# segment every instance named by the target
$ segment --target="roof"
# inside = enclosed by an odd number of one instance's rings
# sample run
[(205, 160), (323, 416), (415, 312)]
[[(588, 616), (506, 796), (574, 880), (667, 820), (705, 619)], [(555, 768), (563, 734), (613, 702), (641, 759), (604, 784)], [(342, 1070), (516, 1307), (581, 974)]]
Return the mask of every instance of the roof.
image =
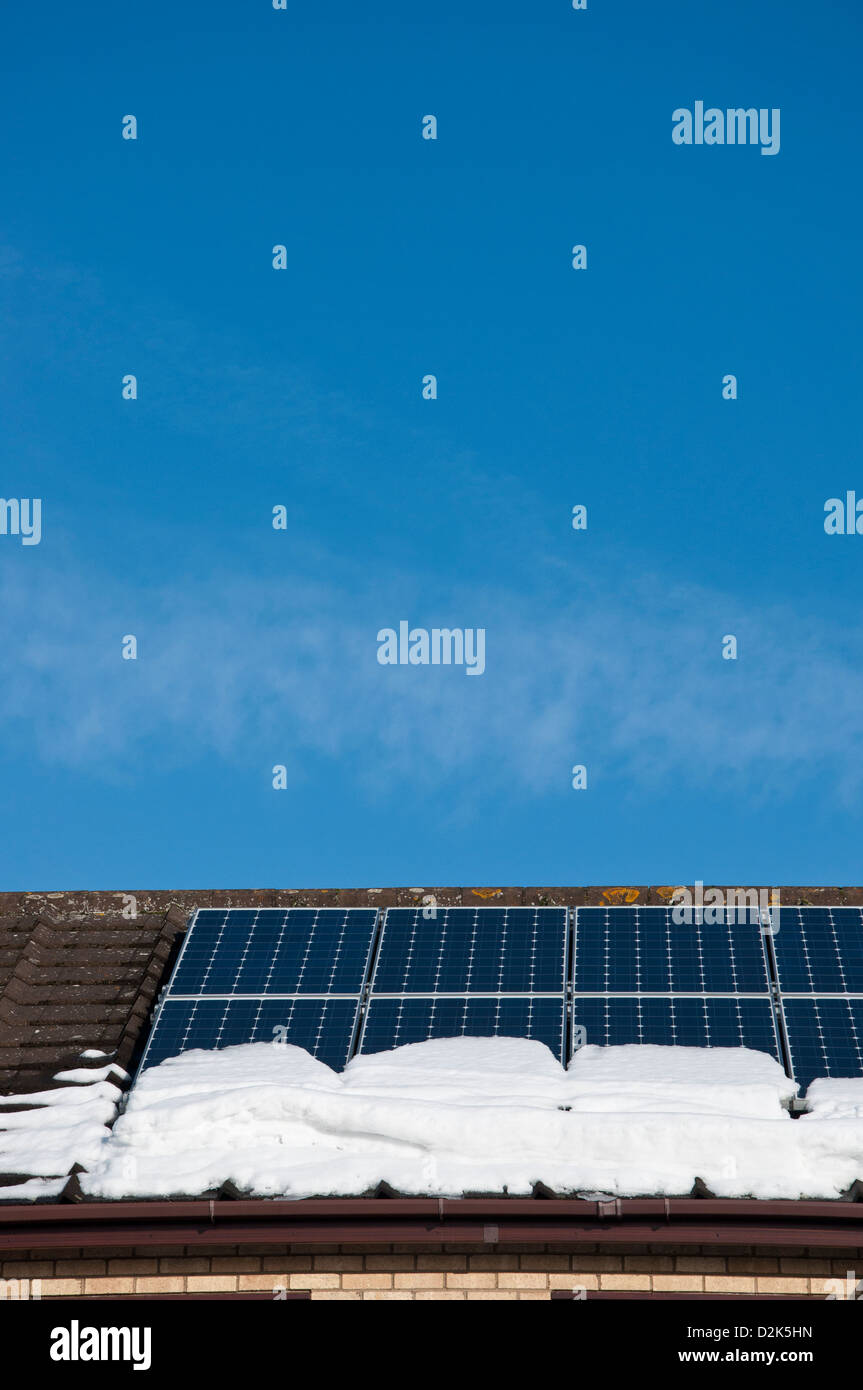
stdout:
[[(440, 906), (619, 905), (638, 906), (667, 903), (675, 886), (597, 885), (577, 887), (427, 887), (289, 890), (174, 890), (33, 892), (0, 894), (0, 1095), (9, 1097), (3, 1113), (33, 1108), (32, 1093), (81, 1087), (83, 1060), (94, 1073), (91, 1091), (94, 1124), (113, 1123), (107, 1112), (117, 1108), (116, 1074), (104, 1075), (104, 1064), (111, 1061), (127, 1071), (135, 1068), (148, 1032), (152, 1009), (169, 976), (186, 925), (196, 907), (414, 906), (430, 894)], [(815, 906), (863, 905), (863, 887), (780, 887), (782, 903)], [(0, 1159), (0, 1187), (8, 1188), (27, 1175)], [(55, 1180), (45, 1184), (44, 1199), (56, 1198), (69, 1184)], [(39, 1171), (56, 1174), (74, 1171), (58, 1165)]]
[[(522, 905), (651, 905), (669, 901), (674, 885), (596, 885), (576, 887), (417, 887), (342, 889), (242, 889), (87, 891), (0, 893), (0, 1095), (23, 1094), (53, 1086), (55, 1071), (79, 1064), (82, 1050), (98, 1049), (127, 1070), (137, 1059), (159, 991), (167, 981), (179, 937), (196, 907), (412, 906), (432, 894), (439, 906)], [(780, 887), (782, 903), (819, 906), (863, 905), (863, 887)]]
[(35, 912), (8, 911), (10, 894), (0, 906), (0, 1094), (22, 1094), (51, 1087), (56, 1071), (79, 1064), (82, 1050), (100, 1050), (123, 1067), (129, 1066), (163, 980), (175, 940), (185, 927), (186, 915), (179, 907), (160, 907), (138, 913), (134, 920), (123, 917), (120, 903), (96, 905), (105, 895), (92, 895), (94, 900), (49, 902), (40, 898)]

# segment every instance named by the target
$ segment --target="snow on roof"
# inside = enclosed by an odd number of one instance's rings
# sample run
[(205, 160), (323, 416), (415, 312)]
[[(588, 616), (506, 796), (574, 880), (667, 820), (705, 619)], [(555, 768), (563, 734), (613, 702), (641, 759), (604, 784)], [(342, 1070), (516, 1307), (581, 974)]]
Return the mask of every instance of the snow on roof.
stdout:
[(228, 1180), (252, 1196), (360, 1196), (384, 1182), (405, 1194), (455, 1196), (471, 1193), (529, 1194), (538, 1181), (563, 1194), (599, 1190), (616, 1195), (685, 1195), (699, 1178), (719, 1197), (836, 1198), (863, 1175), (863, 1116), (843, 1112), (838, 1119), (817, 1110), (805, 1125), (793, 1120), (783, 1105), (797, 1090), (770, 1056), (743, 1048), (585, 1047), (566, 1072), (542, 1044), (526, 1040), (457, 1038), (426, 1042), (354, 1059), (340, 1075), (294, 1045), (246, 1044), (212, 1052), (189, 1051), (142, 1074), (124, 1112), (80, 1179), (85, 1195), (104, 1198), (190, 1196), (212, 1191)]
[(801, 1116), (802, 1119), (855, 1119), (863, 1121), (863, 1077), (832, 1079), (825, 1078), (817, 1079), (810, 1083), (806, 1095), (806, 1103), (810, 1114)]

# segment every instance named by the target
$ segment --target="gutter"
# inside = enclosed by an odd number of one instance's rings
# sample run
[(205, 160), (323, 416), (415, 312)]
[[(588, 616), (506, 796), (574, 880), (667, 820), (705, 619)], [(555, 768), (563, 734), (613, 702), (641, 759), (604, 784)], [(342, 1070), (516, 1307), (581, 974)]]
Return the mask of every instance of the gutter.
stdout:
[(658, 1245), (832, 1247), (863, 1252), (863, 1202), (836, 1201), (678, 1198), (641, 1198), (604, 1200), (516, 1198), (364, 1198), (99, 1202), (0, 1206), (0, 1251), (154, 1245), (200, 1246), (219, 1244), (423, 1245), (431, 1243), (481, 1245), (493, 1250), (498, 1245), (595, 1243), (607, 1246), (630, 1244)]

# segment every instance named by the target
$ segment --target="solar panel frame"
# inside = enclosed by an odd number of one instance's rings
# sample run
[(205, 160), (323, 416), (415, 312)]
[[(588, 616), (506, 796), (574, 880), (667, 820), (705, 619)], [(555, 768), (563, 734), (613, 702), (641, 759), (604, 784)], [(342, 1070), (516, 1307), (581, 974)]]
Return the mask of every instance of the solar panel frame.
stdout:
[[(565, 995), (541, 992), (495, 994), (474, 992), (460, 995), (449, 993), (428, 994), (408, 993), (380, 993), (369, 996), (364, 1008), (355, 1055), (370, 1055), (409, 1043), (429, 1040), (435, 1037), (525, 1037), (545, 1042), (560, 1063), (565, 1064), (568, 1024), (568, 1004)], [(535, 1006), (553, 1005), (560, 1010), (557, 1039), (554, 1047), (536, 1033), (546, 1030), (538, 1028), (537, 1032), (511, 1033), (504, 1030), (448, 1032), (438, 1034), (429, 1026), (425, 1028), (423, 1036), (413, 1036), (398, 1042), (399, 1027), (391, 1032), (396, 1040), (389, 1046), (379, 1046), (370, 1051), (367, 1046), (379, 1006), (392, 1005), (428, 1009), (432, 1016), (428, 1023), (433, 1023), (436, 1010), (445, 1013), (448, 1006), (462, 1006), (465, 1014), (472, 1009), (477, 1013), (483, 1004), (501, 1006), (522, 1004), (529, 1010)]]
[[(342, 995), (352, 996), (363, 991), (367, 985), (380, 915), (379, 909), (360, 907), (344, 908), (343, 907), (305, 908), (301, 907), (248, 909), (199, 909), (194, 913), (167, 988), (179, 995), (231, 994), (237, 997), (296, 993), (314, 996)], [(356, 987), (340, 989), (326, 988), (299, 988), (287, 991), (255, 987), (243, 989), (236, 986), (245, 967), (244, 959), (235, 970), (235, 988), (181, 988), (186, 968), (186, 957), (195, 947), (193, 933), (207, 914), (227, 918), (248, 917), (249, 922), (223, 921), (215, 948), (210, 949), (205, 975), (211, 973), (222, 932), (229, 926), (236, 928), (243, 926), (251, 928), (246, 938), (244, 957), (253, 946), (255, 928), (267, 917), (282, 919), (282, 934), (286, 931), (293, 920), (304, 914), (313, 918), (306, 946), (311, 947), (318, 920), (333, 915), (346, 918), (343, 930), (347, 930), (349, 917), (366, 918), (369, 934), (365, 955), (360, 960)], [(273, 952), (270, 970), (275, 968), (276, 956)], [(299, 973), (303, 973), (307, 967), (304, 961)]]
[[(275, 1036), (277, 1028), (286, 1028), (285, 1042), (302, 1047), (312, 1055), (335, 1069), (344, 1068), (355, 1047), (359, 1020), (360, 998), (342, 995), (323, 997), (307, 995), (279, 996), (202, 996), (176, 996), (162, 1001), (138, 1074), (168, 1059), (196, 1049), (217, 1050), (240, 1043), (261, 1042), (278, 1045)], [(280, 1005), (290, 1006), (287, 1012)]]
[[(431, 996), (449, 994), (459, 997), (466, 994), (504, 995), (541, 994), (557, 995), (566, 991), (568, 982), (568, 959), (570, 928), (569, 913), (567, 907), (523, 906), (489, 907), (454, 906), (437, 908), (435, 918), (422, 918), (423, 908), (387, 908), (384, 914), (375, 960), (369, 985), (370, 994), (398, 996), (412, 994)], [(388, 950), (400, 913), (412, 917), (411, 940), (421, 922), (441, 924), (445, 933), (449, 922), (477, 918), (476, 928), (480, 927), (482, 917), (490, 918), (493, 914), (503, 914), (504, 937), (510, 925), (522, 914), (535, 918), (534, 937), (538, 936), (541, 924), (539, 913), (557, 916), (560, 933), (560, 956), (555, 968), (558, 972), (557, 982), (552, 988), (542, 989), (502, 987), (502, 977), (509, 962), (501, 959), (498, 988), (474, 988), (464, 983), (449, 989), (431, 988), (420, 980), (411, 988), (407, 974), (414, 968), (409, 964), (400, 985), (380, 983), (389, 967)]]
[[(771, 973), (765, 938), (766, 932), (759, 922), (707, 922), (703, 920), (679, 925), (673, 922), (671, 905), (619, 906), (607, 905), (573, 908), (571, 982), (573, 995), (680, 994), (744, 994), (756, 996), (770, 993)], [(651, 919), (665, 930), (662, 949), (643, 966), (641, 960), (641, 931)], [(605, 964), (600, 967), (595, 953), (585, 961), (587, 927), (599, 917), (602, 921), (601, 939)], [(609, 943), (614, 929), (633, 940), (636, 959), (631, 966), (618, 950), (613, 956)], [(737, 953), (747, 939), (734, 940), (737, 930), (758, 933), (758, 949), (738, 962)], [(739, 979), (757, 961), (759, 977), (751, 989), (739, 988)], [(725, 966), (722, 979), (712, 986), (707, 973), (721, 963)], [(707, 933), (724, 932), (724, 941), (711, 940)], [(685, 987), (677, 983), (684, 972), (689, 976)], [(691, 934), (688, 940), (671, 932)], [(715, 952), (718, 944), (726, 959)], [(645, 969), (651, 970), (649, 978), (642, 975)], [(604, 978), (599, 979), (598, 968), (603, 970)]]
[[(854, 997), (863, 994), (863, 908), (855, 906), (826, 906), (822, 908), (799, 905), (781, 907), (780, 929), (772, 940), (777, 984), (782, 996)], [(820, 941), (813, 933), (814, 929), (823, 925), (829, 926), (829, 935)]]
[[(362, 1017), (356, 1055), (366, 1055), (379, 1007), (390, 1004), (430, 1009), (432, 1020), (452, 1006), (462, 1005), (465, 1019), (482, 1011), (482, 1005), (495, 1004), (499, 1010), (507, 1005), (553, 1004), (561, 1012), (552, 1051), (562, 1063), (567, 1050), (569, 959), (571, 928), (570, 909), (560, 906), (482, 906), (437, 907), (435, 918), (424, 917), (422, 907), (385, 909)], [(531, 979), (522, 969), (524, 952), (536, 956), (543, 932), (550, 928), (560, 935), (553, 952), (539, 950), (538, 977), (543, 984), (550, 981), (549, 969), (554, 969), (555, 987), (538, 989), (520, 987), (474, 988), (472, 977), (488, 984), (490, 963), (499, 983), (516, 976), (522, 985)], [(411, 958), (416, 935), (427, 923), (436, 925), (438, 933), (432, 947), (438, 976), (444, 969), (449, 988), (430, 987), (428, 959), (416, 968)], [(499, 927), (498, 945), (487, 959), (473, 965), (473, 950), (482, 943), (483, 929)], [(509, 955), (499, 949), (500, 941), (510, 939), (516, 928), (528, 919), (532, 928), (530, 940), (519, 939), (517, 950)], [(445, 1036), (525, 1036), (483, 1028)], [(453, 933), (454, 954), (448, 962), (443, 944), (453, 923), (459, 923), (459, 934)], [(462, 927), (472, 920), (473, 926), (469, 947)], [(424, 1029), (423, 1038), (436, 1036), (432, 1027)], [(402, 929), (402, 939), (396, 940), (396, 932)], [(486, 933), (485, 945), (494, 937)], [(408, 1040), (421, 1041), (418, 1035)]]
[[(765, 1032), (770, 1038), (772, 1055), (784, 1065), (781, 1031), (774, 1000), (769, 993), (666, 993), (633, 992), (617, 994), (591, 992), (574, 995), (570, 1002), (570, 1060), (576, 1055), (575, 1030), (582, 1022), (583, 1018), (604, 1009), (604, 1036), (597, 1037), (586, 1024), (586, 1044), (597, 1043), (602, 1046), (636, 1044), (712, 1047), (743, 1046), (764, 1050)], [(716, 1041), (692, 1040), (691, 1012), (700, 1005), (703, 1012), (698, 1024), (703, 1024), (703, 1038), (709, 1038), (712, 1030), (718, 1034), (723, 1026), (721, 1018), (710, 1019), (709, 1012), (719, 1013), (721, 1005), (732, 1005), (738, 1010), (737, 1038), (720, 1038)], [(618, 1026), (625, 1010), (636, 1020), (638, 1036), (626, 1036), (632, 1029), (625, 1026), (616, 1030), (609, 1028), (609, 1010), (612, 1005), (618, 1005)], [(665, 1022), (659, 1011), (663, 1004), (668, 1010), (672, 1026), (666, 1035), (656, 1024)], [(675, 1036), (678, 1026), (682, 1036)]]
[[(783, 995), (778, 1004), (790, 1062), (790, 1073), (804, 1091), (815, 1077), (840, 1078), (863, 1076), (863, 993), (831, 994), (796, 993)], [(807, 1059), (817, 1051), (813, 1046), (805, 1046), (801, 1015), (808, 1006), (812, 1011), (813, 1018), (808, 1021), (808, 1038), (821, 1038), (819, 1070), (813, 1070)], [(855, 1070), (838, 1070), (840, 1054), (849, 1034), (854, 1038), (852, 1048), (845, 1051), (857, 1062)], [(820, 1013), (822, 1008), (835, 1014), (830, 1021), (830, 1048), (822, 1041), (827, 1035)], [(844, 1038), (838, 1037), (838, 1029), (848, 1024)], [(846, 1017), (840, 1015), (844, 1008)]]
[[(258, 909), (208, 908), (197, 909), (192, 916), (170, 977), (157, 1006), (150, 1031), (136, 1076), (140, 1075), (151, 1064), (150, 1056), (158, 1047), (160, 1025), (164, 1006), (201, 1003), (259, 1002), (261, 1010), (266, 1003), (301, 1002), (354, 1001), (355, 1008), (345, 1065), (356, 1049), (360, 1019), (360, 1009), (366, 993), (381, 920), (380, 908), (334, 907), (309, 909), (299, 907), (283, 908), (262, 907)], [(368, 918), (369, 938), (362, 965), (362, 978), (356, 990), (320, 991), (225, 991), (197, 992), (176, 989), (195, 928), (203, 913), (214, 913), (228, 918), (241, 916), (251, 919), (245, 923), (233, 922), (235, 926), (253, 926), (264, 913), (287, 919), (291, 913), (312, 912), (317, 919), (321, 914), (336, 913), (349, 920), (352, 913)]]

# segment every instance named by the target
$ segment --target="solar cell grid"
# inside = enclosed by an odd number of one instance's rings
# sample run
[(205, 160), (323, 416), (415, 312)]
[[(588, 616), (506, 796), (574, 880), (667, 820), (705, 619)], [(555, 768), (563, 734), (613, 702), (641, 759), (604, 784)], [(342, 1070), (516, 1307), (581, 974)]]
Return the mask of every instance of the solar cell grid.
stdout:
[(762, 932), (758, 923), (724, 918), (717, 923), (699, 922), (676, 924), (668, 906), (636, 908), (579, 908), (576, 913), (574, 960), (574, 988), (577, 993), (765, 993), (769, 987)]
[(566, 908), (438, 908), (434, 918), (427, 918), (421, 908), (387, 910), (372, 986), (375, 993), (555, 993), (564, 990), (567, 929)]
[(168, 1058), (193, 1049), (219, 1049), (240, 1043), (265, 1042), (276, 1045), (277, 1036), (283, 1041), (303, 1048), (330, 1067), (342, 1069), (349, 1058), (356, 1027), (360, 1000), (345, 998), (317, 999), (308, 997), (289, 999), (223, 999), (200, 997), (196, 999), (167, 999), (163, 1004), (145, 1056), (142, 1069), (147, 1069)]
[(373, 996), (368, 1006), (362, 1029), (359, 1052), (373, 1053), (412, 1043), (438, 1038), (461, 1036), (530, 1038), (546, 1044), (559, 1061), (564, 1056), (564, 999), (545, 996), (457, 997), (440, 995), (429, 997), (411, 995), (398, 998), (390, 996)]
[(372, 909), (264, 909), (257, 913), (229, 911), (199, 913), (191, 928), (170, 987), (173, 994), (238, 994), (301, 993), (306, 994), (359, 993), (364, 986), (377, 913)]
[(642, 995), (622, 996), (576, 996), (573, 1002), (573, 1026), (585, 1028), (583, 1042), (604, 1046), (630, 1044), (729, 1047), (743, 1046), (768, 1052), (779, 1060), (780, 1052), (770, 997), (650, 996)]
[(860, 1077), (863, 1073), (863, 998), (819, 997), (785, 997), (782, 1005), (794, 1077), (803, 1091), (815, 1077)]
[(779, 986), (784, 993), (847, 994), (863, 993), (863, 910), (857, 907), (809, 908), (793, 906), (781, 908), (779, 932), (773, 937)]

